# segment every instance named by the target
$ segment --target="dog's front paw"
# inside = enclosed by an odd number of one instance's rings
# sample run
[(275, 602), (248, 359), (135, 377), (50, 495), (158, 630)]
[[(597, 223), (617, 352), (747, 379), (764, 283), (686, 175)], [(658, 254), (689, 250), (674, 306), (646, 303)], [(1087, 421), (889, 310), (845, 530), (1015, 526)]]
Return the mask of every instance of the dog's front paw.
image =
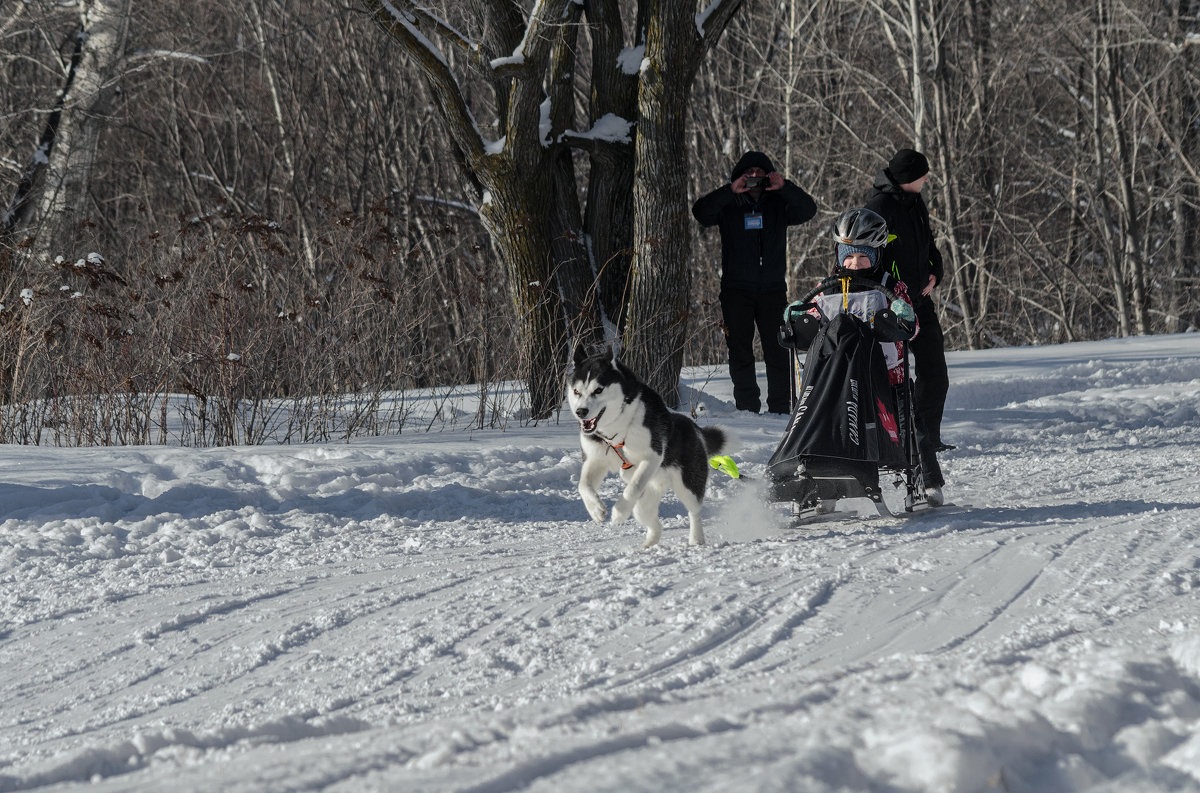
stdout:
[(613, 504), (611, 522), (614, 524), (622, 523), (628, 520), (631, 514), (633, 506), (634, 505), (623, 497)]
[(607, 517), (607, 510), (605, 506), (602, 502), (596, 501), (598, 502), (586, 504), (590, 516), (593, 520), (599, 523), (603, 523)]
[(605, 505), (593, 488), (581, 486), (579, 490), (581, 498), (590, 517), (595, 521), (599, 523), (603, 523), (607, 516), (607, 509)]

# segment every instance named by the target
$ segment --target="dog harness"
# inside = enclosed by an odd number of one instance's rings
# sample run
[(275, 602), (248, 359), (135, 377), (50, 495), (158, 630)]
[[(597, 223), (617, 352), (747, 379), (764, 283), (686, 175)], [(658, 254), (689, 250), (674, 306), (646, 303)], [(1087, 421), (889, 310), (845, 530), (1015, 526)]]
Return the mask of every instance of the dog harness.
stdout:
[(624, 470), (634, 467), (634, 464), (629, 461), (622, 452), (625, 442), (615, 444), (610, 440), (605, 438), (597, 433), (591, 436), (596, 442), (607, 445), (618, 457), (622, 462), (621, 468)]
[(633, 465), (624, 455), (621, 450), (625, 444), (624, 440), (618, 444), (612, 444), (611, 441), (607, 441), (608, 445), (616, 454), (622, 463), (621, 467), (623, 470), (628, 469), (633, 467)]

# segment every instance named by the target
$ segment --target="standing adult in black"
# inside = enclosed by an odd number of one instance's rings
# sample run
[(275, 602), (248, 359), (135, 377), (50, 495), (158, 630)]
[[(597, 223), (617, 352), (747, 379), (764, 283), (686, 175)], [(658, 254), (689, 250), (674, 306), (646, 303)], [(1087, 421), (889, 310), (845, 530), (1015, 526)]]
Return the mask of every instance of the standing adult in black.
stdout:
[(887, 224), (891, 240), (884, 252), (884, 262), (894, 276), (905, 282), (919, 323), (919, 333), (909, 344), (915, 362), (915, 426), (928, 500), (935, 504), (943, 503), (944, 478), (935, 454), (945, 449), (941, 437), (941, 423), (949, 384), (943, 334), (931, 293), (943, 280), (943, 260), (934, 240), (927, 208), (920, 193), (929, 179), (929, 166), (926, 156), (914, 150), (903, 147), (897, 151), (883, 170), (877, 175), (866, 206), (883, 217)]
[(703, 226), (719, 226), (722, 245), (722, 269), (720, 297), (729, 357), (729, 366), (737, 409), (757, 413), (761, 406), (761, 396), (755, 372), (754, 335), (757, 327), (767, 378), (767, 410), (773, 413), (789, 414), (790, 408), (788, 352), (777, 343), (777, 332), (787, 303), (787, 227), (805, 222), (816, 214), (816, 203), (808, 193), (778, 173), (765, 153), (750, 151), (742, 156), (732, 170), (731, 182), (696, 200), (691, 212)]

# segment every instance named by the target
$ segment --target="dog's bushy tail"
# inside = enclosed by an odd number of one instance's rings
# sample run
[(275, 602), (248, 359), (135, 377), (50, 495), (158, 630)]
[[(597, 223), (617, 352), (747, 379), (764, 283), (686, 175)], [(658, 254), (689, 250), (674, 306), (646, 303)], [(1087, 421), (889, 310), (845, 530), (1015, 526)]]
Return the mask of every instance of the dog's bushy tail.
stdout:
[(735, 439), (728, 431), (719, 427), (707, 426), (700, 429), (706, 453), (710, 457), (726, 453), (733, 450), (736, 445)]

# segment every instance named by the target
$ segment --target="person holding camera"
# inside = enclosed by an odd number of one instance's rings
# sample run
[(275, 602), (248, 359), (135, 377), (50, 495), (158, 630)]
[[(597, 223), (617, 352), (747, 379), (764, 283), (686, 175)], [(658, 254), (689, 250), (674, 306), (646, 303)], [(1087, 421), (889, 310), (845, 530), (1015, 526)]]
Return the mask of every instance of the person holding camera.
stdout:
[(790, 406), (788, 352), (777, 341), (778, 325), (788, 303), (786, 278), (787, 264), (787, 227), (804, 223), (816, 214), (816, 202), (806, 191), (780, 175), (764, 152), (750, 151), (742, 156), (732, 170), (731, 181), (697, 200), (691, 209), (695, 218), (705, 227), (718, 226), (721, 235), (722, 265), (720, 300), (729, 359), (729, 370), (737, 409), (758, 413), (761, 407), (761, 394), (755, 373), (754, 335), (757, 328), (767, 379), (767, 408), (770, 413), (789, 414)]

